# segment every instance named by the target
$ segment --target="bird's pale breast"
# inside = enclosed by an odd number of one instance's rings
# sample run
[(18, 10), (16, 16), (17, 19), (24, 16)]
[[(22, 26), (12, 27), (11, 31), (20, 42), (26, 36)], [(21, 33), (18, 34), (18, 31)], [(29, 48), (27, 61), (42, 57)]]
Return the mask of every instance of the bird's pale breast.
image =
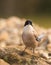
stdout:
[(30, 26), (26, 28), (25, 27), (22, 35), (22, 37), (23, 41), (26, 46), (29, 47), (35, 47), (35, 42), (34, 31), (32, 27)]

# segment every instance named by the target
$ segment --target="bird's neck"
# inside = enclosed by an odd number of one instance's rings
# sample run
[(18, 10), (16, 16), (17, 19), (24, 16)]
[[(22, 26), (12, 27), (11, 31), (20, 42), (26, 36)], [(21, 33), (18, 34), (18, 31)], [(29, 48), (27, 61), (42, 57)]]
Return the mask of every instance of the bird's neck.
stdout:
[(30, 33), (33, 29), (34, 28), (30, 25), (26, 25), (24, 28), (24, 32), (30, 31)]

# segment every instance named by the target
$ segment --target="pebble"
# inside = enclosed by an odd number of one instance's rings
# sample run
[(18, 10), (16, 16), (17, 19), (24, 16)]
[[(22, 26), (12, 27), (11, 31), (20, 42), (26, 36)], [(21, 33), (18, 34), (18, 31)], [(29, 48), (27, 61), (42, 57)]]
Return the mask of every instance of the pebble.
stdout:
[(10, 64), (6, 62), (2, 59), (0, 59), (0, 65), (10, 65)]

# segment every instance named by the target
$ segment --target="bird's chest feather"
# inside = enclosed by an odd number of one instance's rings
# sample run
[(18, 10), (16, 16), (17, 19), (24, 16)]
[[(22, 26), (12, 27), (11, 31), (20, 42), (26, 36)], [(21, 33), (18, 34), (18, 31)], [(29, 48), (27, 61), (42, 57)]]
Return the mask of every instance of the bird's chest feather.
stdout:
[(26, 46), (30, 47), (34, 47), (34, 37), (32, 33), (30, 32), (28, 33), (23, 33), (23, 41)]
[(25, 27), (23, 31), (23, 36), (22, 34), (23, 41), (29, 43), (27, 42), (31, 42), (32, 39), (33, 41), (34, 35), (33, 37), (34, 33), (33, 31), (34, 31), (32, 27), (28, 26), (30, 27)]

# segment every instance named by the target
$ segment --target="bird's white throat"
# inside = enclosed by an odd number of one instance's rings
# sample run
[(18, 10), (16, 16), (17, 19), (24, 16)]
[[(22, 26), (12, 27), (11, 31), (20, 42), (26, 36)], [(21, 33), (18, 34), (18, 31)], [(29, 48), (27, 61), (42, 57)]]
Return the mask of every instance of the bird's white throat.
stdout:
[(33, 27), (30, 25), (26, 25), (23, 30), (23, 32), (29, 32), (34, 31)]

